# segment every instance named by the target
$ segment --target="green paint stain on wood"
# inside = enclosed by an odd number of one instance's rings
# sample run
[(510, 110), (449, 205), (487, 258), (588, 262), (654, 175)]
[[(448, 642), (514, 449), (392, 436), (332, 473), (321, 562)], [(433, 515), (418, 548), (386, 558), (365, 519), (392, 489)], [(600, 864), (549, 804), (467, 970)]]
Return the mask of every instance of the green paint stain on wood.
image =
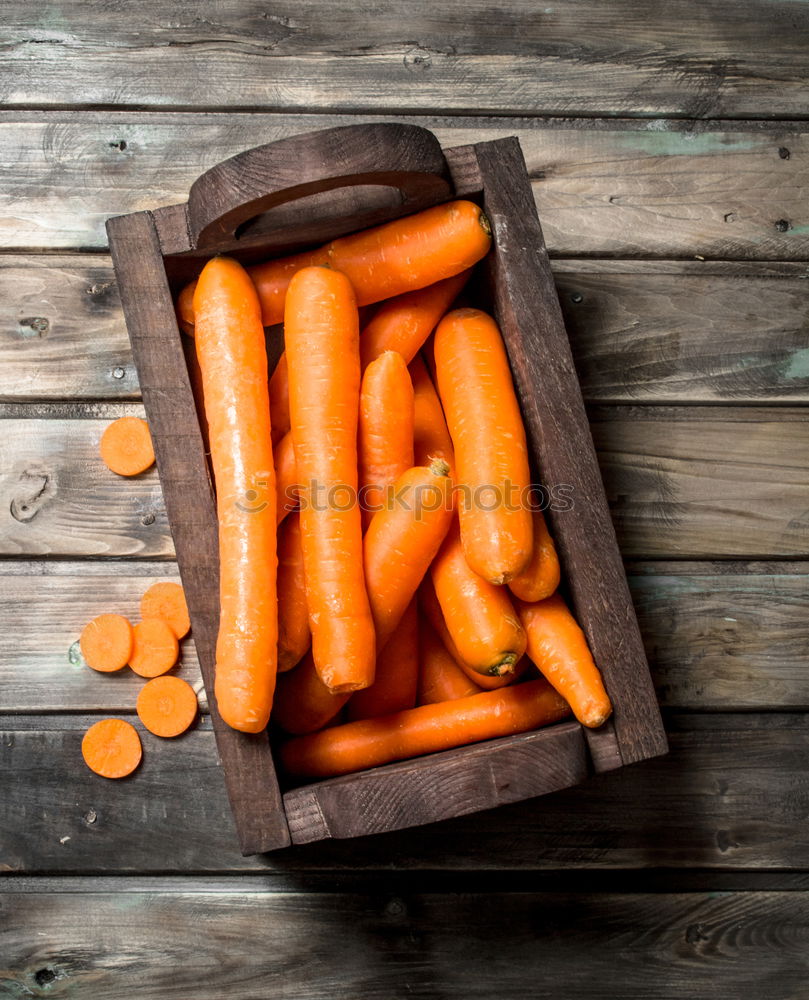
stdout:
[(762, 139), (758, 138), (742, 138), (729, 133), (717, 132), (678, 132), (660, 126), (664, 124), (656, 120), (644, 130), (615, 133), (611, 135), (617, 145), (631, 148), (650, 156), (694, 156), (741, 153), (756, 150), (763, 151)]
[(784, 371), (784, 377), (788, 379), (805, 379), (809, 378), (809, 348), (804, 348), (794, 352), (788, 365)]

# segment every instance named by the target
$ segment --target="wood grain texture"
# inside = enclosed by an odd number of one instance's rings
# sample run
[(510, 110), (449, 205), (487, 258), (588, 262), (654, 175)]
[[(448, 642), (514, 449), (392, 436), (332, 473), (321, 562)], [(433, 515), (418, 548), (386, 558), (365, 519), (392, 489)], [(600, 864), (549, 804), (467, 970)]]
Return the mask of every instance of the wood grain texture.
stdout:
[[(622, 552), (632, 558), (757, 558), (802, 557), (809, 551), (809, 504), (807, 500), (809, 429), (802, 410), (794, 408), (724, 407), (599, 407), (590, 410), (590, 423)], [(0, 409), (0, 556), (96, 556), (170, 558), (174, 553), (156, 470), (125, 481), (108, 471), (99, 458), (97, 444), (107, 422), (125, 413), (143, 414), (139, 404), (40, 404), (8, 404)]]
[[(547, 512), (576, 617), (601, 672), (613, 706), (612, 725), (620, 759), (626, 764), (665, 752), (667, 746), (642, 642), (604, 492), (593, 443), (539, 221), (536, 214), (518, 140), (476, 144), (475, 151), (483, 184), (483, 208), (492, 228), (492, 249), (484, 263), (495, 317), (502, 332), (527, 433), (534, 471), (550, 486), (565, 486), (574, 499), (567, 512), (557, 512), (553, 502)], [(605, 757), (600, 746), (597, 761)]]
[[(786, 264), (667, 261), (557, 260), (551, 263), (584, 397), (587, 401), (609, 403), (731, 402), (736, 403), (809, 402), (806, 295), (809, 266), (796, 263)], [(140, 392), (109, 258), (101, 255), (8, 255), (0, 258), (0, 400), (55, 399), (136, 399)]]
[(377, 110), (451, 110), (456, 113), (500, 110), (571, 114), (629, 114), (672, 113), (689, 117), (801, 115), (806, 113), (805, 49), (809, 17), (801, 4), (752, 0), (729, 9), (719, 0), (695, 4), (682, 0), (661, 7), (620, 0), (606, 8), (595, 0), (571, 0), (541, 8), (524, 0), (515, 0), (505, 9), (481, 1), (404, 4), (393, 0), (378, 4), (372, 20), (344, 0), (329, 5), (328, 17), (314, 0), (275, 3), (270, 13), (258, 0), (229, 0), (168, 11), (155, 2), (142, 4), (125, 19), (116, 8), (102, 7), (88, 20), (79, 0), (62, 0), (52, 15), (34, 18), (22, 0), (11, 0), (5, 5), (0, 66), (0, 101), (21, 108), (70, 104), (82, 107), (123, 106)]
[[(762, 564), (731, 561), (727, 563), (632, 563), (628, 568), (630, 586), (660, 703), (667, 708), (701, 710), (809, 710), (809, 597), (806, 586), (807, 565), (799, 563)], [(97, 613), (114, 612), (137, 618), (141, 593), (155, 580), (179, 578), (174, 562), (99, 561), (59, 562), (8, 561), (0, 563), (0, 680), (4, 712), (99, 711), (131, 711), (143, 680), (126, 671), (119, 675), (100, 676), (81, 665), (75, 645), (84, 623)], [(180, 674), (197, 687), (202, 685), (192, 636), (183, 643)], [(24, 618), (29, 626), (20, 631), (17, 623)]]
[[(802, 260), (809, 258), (809, 227), (805, 199), (809, 143), (806, 123), (705, 123), (657, 119), (649, 121), (575, 121), (508, 118), (464, 119), (430, 116), (429, 125), (445, 147), (517, 135), (524, 152), (549, 251), (556, 256), (702, 257), (723, 259)], [(0, 238), (7, 249), (100, 249), (106, 245), (106, 217), (186, 201), (190, 185), (202, 171), (247, 148), (313, 129), (370, 120), (359, 116), (244, 114), (215, 115), (124, 113), (42, 113), (32, 116), (17, 112), (0, 117), (0, 160), (5, 164), (0, 203)], [(385, 120), (423, 124), (425, 119), (393, 116)]]
[[(809, 967), (809, 896), (808, 892), (645, 893), (485, 892), (419, 894), (410, 889), (401, 894), (268, 892), (263, 886), (244, 892), (231, 889), (150, 890), (135, 883), (120, 891), (97, 889), (91, 881), (85, 893), (59, 888), (26, 895), (11, 882), (2, 894), (2, 932), (7, 943), (1, 984), (9, 996), (93, 997), (97, 1000), (118, 1000), (122, 981), (139, 1000), (162, 1000), (173, 993), (208, 1000), (225, 995), (234, 1000), (268, 996), (282, 1000), (390, 1000), (422, 998), (523, 1000), (525, 996), (554, 1000), (563, 981), (566, 997), (678, 1000), (682, 995), (734, 1000), (750, 991), (782, 1000), (801, 997)], [(194, 939), (193, 961), (180, 960)], [(333, 969), (335, 953), (341, 956), (338, 976)]]
[(139, 771), (128, 781), (100, 781), (80, 760), (80, 741), (92, 718), (74, 715), (4, 717), (0, 739), (0, 840), (2, 865), (10, 872), (293, 872), (357, 870), (517, 870), (670, 868), (675, 869), (809, 869), (809, 840), (805, 820), (809, 797), (805, 776), (809, 739), (807, 715), (742, 715), (674, 716), (666, 721), (672, 750), (668, 755), (594, 777), (574, 789), (425, 827), (348, 841), (325, 841), (249, 859), (240, 856), (208, 718), (189, 734), (170, 742), (143, 733), (144, 759)]
[(588, 773), (588, 760), (581, 726), (573, 720), (535, 732), (499, 739), (308, 785), (286, 792), (283, 799), (292, 842), (300, 845), (327, 838), (344, 839), (428, 824), (444, 819), (461, 816), (557, 791), (584, 782)]
[(625, 556), (701, 558), (720, 556), (755, 558), (775, 554), (803, 557), (809, 550), (809, 505), (806, 498), (809, 481), (809, 424), (803, 409), (705, 408), (625, 407), (618, 410), (595, 408), (590, 411), (591, 426), (622, 551)]
[(216, 503), (183, 350), (154, 223), (149, 212), (109, 220), (108, 229), (115, 272), (141, 386), (164, 497), (201, 668), (209, 698), (210, 713), (241, 850), (247, 855), (288, 845), (289, 837), (266, 733), (248, 734), (232, 730), (220, 717), (213, 693), (219, 618), (219, 547)]

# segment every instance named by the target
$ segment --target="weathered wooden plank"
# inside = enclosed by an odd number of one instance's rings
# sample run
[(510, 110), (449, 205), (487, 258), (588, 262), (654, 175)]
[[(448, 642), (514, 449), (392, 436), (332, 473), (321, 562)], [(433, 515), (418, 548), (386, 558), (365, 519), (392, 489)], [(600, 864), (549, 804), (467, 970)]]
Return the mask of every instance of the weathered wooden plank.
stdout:
[[(809, 402), (809, 365), (806, 342), (806, 300), (809, 272), (807, 265), (721, 262), (576, 260), (557, 259), (552, 266), (585, 397), (589, 402)], [(99, 255), (10, 255), (0, 258), (0, 399), (134, 399), (140, 394), (109, 258)]]
[(62, 0), (56, 12), (36, 18), (21, 0), (4, 5), (0, 74), (0, 101), (17, 107), (100, 106), (332, 108), (431, 111), (438, 107), (473, 113), (496, 110), (580, 114), (675, 113), (691, 118), (806, 114), (805, 52), (809, 15), (800, 4), (754, 0), (731, 8), (717, 0), (695, 5), (684, 0), (660, 6), (620, 0), (606, 8), (595, 0), (571, 0), (540, 9), (526, 0), (510, 3), (507, 9), (483, 3), (408, 4), (387, 0), (374, 8), (374, 17), (344, 1), (330, 4), (327, 18), (315, 0), (275, 3), (270, 14), (258, 0), (235, 0), (167, 10), (155, 2), (142, 4), (125, 19), (116, 7), (100, 7), (90, 20), (80, 0)]
[[(801, 564), (684, 564), (638, 563), (629, 566), (629, 582), (661, 704), (668, 708), (731, 711), (742, 709), (809, 709), (809, 596), (806, 585), (806, 567)], [(86, 620), (98, 613), (117, 612), (137, 619), (140, 596), (154, 580), (178, 578), (176, 566), (170, 562), (41, 562), (7, 561), (0, 564), (0, 685), (4, 712), (97, 711), (131, 711), (143, 680), (124, 670), (120, 675), (99, 675), (82, 666), (74, 645)], [(200, 680), (193, 638), (184, 642), (180, 674), (199, 688)], [(28, 626), (21, 631), (17, 624), (24, 618)]]
[[(809, 426), (801, 409), (742, 407), (616, 407), (596, 407), (591, 414), (591, 424), (623, 554), (634, 557), (742, 558), (799, 557), (809, 552), (809, 517), (806, 498), (809, 479)], [(106, 422), (124, 412), (142, 413), (138, 405), (99, 404), (94, 406), (6, 405), (0, 450), (0, 555), (25, 555), (169, 557), (173, 551), (156, 470), (128, 480), (113, 475), (100, 461), (97, 444)]]
[[(493, 118), (470, 120), (431, 117), (428, 124), (446, 147), (517, 135), (523, 147), (548, 247), (552, 255), (679, 256), (789, 260), (809, 258), (809, 233), (805, 213), (809, 136), (805, 123), (731, 127), (731, 123), (699, 123), (668, 120), (599, 122)], [(53, 114), (34, 121), (3, 118), (0, 128), (0, 162), (5, 163), (0, 203), (0, 238), (6, 248), (97, 249), (106, 246), (104, 223), (107, 217), (187, 200), (190, 185), (205, 169), (246, 148), (294, 134), (378, 117), (319, 115), (172, 115), (116, 112), (100, 119)], [(424, 124), (424, 119), (393, 116), (384, 119)]]
[(772, 410), (688, 407), (670, 408), (654, 407), (597, 408), (591, 411), (591, 425), (613, 517), (625, 556), (692, 557), (718, 556), (765, 557), (771, 554), (798, 556), (806, 554), (809, 541), (809, 513), (806, 488), (809, 483), (809, 427), (805, 410)]
[(594, 777), (578, 788), (423, 828), (348, 841), (326, 841), (248, 860), (240, 857), (207, 716), (193, 732), (170, 742), (143, 733), (144, 757), (140, 770), (126, 782), (103, 781), (89, 771), (80, 760), (80, 739), (91, 718), (73, 715), (4, 717), (0, 742), (0, 837), (3, 867), (15, 872), (331, 871), (345, 869), (476, 869), (640, 868), (809, 869), (809, 836), (805, 821), (809, 798), (804, 769), (809, 748), (809, 718), (799, 715), (694, 716), (669, 719), (670, 755)]
[[(675, 998), (691, 996), (732, 1000), (751, 994), (789, 1000), (802, 996), (809, 967), (809, 896), (808, 892), (585, 894), (527, 892), (407, 893), (395, 897), (376, 894), (212, 891), (58, 891), (23, 895), (12, 882), (2, 895), (2, 931), (6, 944), (2, 987), (10, 997), (91, 995), (97, 1000), (118, 1000), (122, 981), (139, 1000), (162, 1000), (172, 992), (205, 1000), (225, 996), (238, 1000), (270, 995), (281, 1000), (436, 998), (555, 998), (563, 982), (565, 998)], [(194, 940), (193, 961), (180, 961), (190, 938)]]
[(109, 256), (6, 255), (0, 258), (0, 399), (51, 398), (139, 398), (140, 390)]
[[(119, 613), (134, 622), (140, 619), (140, 597), (152, 583), (168, 579), (180, 582), (175, 563), (94, 561), (86, 563), (0, 563), (0, 674), (3, 711), (47, 711), (74, 710), (132, 711), (144, 680), (127, 668), (114, 674), (100, 674), (85, 666), (77, 643), (82, 629), (88, 620), (101, 613)], [(190, 637), (181, 642), (181, 659), (175, 671), (195, 687), (203, 709), (207, 707), (194, 641)]]

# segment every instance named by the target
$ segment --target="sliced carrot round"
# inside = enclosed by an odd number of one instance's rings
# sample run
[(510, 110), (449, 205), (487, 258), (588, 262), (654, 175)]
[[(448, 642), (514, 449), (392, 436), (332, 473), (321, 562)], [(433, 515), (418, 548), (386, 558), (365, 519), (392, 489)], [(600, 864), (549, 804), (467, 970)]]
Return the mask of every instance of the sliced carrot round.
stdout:
[(140, 607), (142, 619), (155, 618), (161, 619), (168, 624), (178, 639), (183, 638), (188, 632), (190, 628), (190, 622), (187, 604), (182, 586), (175, 582), (168, 581), (156, 583), (149, 587), (142, 597)]
[(82, 740), (82, 756), (90, 769), (103, 777), (117, 779), (129, 775), (137, 768), (142, 756), (142, 747), (138, 733), (130, 723), (122, 719), (111, 718), (98, 721), (88, 729)]
[(172, 676), (161, 676), (148, 681), (141, 690), (136, 703), (137, 714), (145, 727), (154, 734), (161, 737), (174, 737), (185, 731), (193, 723), (198, 711), (197, 697), (192, 687), (183, 679)]
[(102, 614), (88, 623), (83, 630), (80, 639), (80, 648), (87, 665), (98, 672), (113, 672), (121, 669), (129, 662), (133, 645), (133, 627), (127, 618), (117, 614)]
[(133, 649), (128, 663), (132, 670), (141, 676), (149, 678), (156, 677), (165, 673), (173, 667), (177, 660), (179, 652), (179, 646), (177, 638), (169, 625), (160, 618), (148, 618), (135, 625), (133, 632)]
[(110, 423), (102, 435), (100, 443), (100, 454), (107, 467), (116, 474), (124, 476), (135, 476), (149, 468), (156, 461), (149, 429), (145, 420), (135, 417), (123, 417)]

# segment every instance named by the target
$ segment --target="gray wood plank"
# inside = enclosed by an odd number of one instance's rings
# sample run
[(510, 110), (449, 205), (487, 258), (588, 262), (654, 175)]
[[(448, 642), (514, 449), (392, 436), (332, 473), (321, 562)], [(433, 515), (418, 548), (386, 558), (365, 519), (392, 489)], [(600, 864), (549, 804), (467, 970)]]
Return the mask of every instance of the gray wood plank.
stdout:
[(351, 869), (520, 870), (642, 868), (756, 870), (809, 868), (809, 836), (804, 819), (809, 805), (805, 768), (809, 744), (809, 716), (746, 714), (672, 717), (668, 720), (670, 755), (592, 778), (576, 789), (423, 828), (349, 841), (328, 841), (249, 859), (240, 857), (207, 717), (194, 731), (170, 742), (143, 733), (144, 761), (132, 778), (115, 782), (93, 776), (80, 759), (81, 736), (94, 717), (75, 715), (3, 717), (0, 738), (0, 856), (7, 872), (154, 872), (331, 871)]
[[(224, 891), (52, 891), (29, 896), (10, 885), (2, 896), (5, 961), (0, 984), (8, 996), (93, 996), (94, 1000), (119, 1000), (122, 983), (141, 1000), (161, 1000), (170, 995), (249, 1000), (263, 995), (284, 1000), (359, 1000), (407, 998), (556, 998), (563, 982), (565, 998), (654, 998), (767, 996), (787, 1000), (803, 996), (809, 964), (808, 892), (594, 894), (555, 892), (431, 894), (283, 893)], [(193, 938), (193, 961), (180, 960)]]
[[(809, 258), (809, 234), (805, 212), (809, 142), (806, 123), (700, 123), (672, 120), (598, 122), (508, 118), (463, 119), (431, 116), (426, 122), (447, 147), (517, 135), (524, 151), (549, 251), (556, 256), (598, 255), (796, 260)], [(101, 249), (107, 244), (103, 225), (107, 217), (187, 200), (190, 184), (206, 169), (244, 149), (293, 134), (354, 122), (379, 120), (380, 116), (244, 114), (212, 115), (126, 113), (117, 110), (101, 117), (56, 113), (18, 121), (8, 115), (0, 121), (0, 162), (5, 163), (0, 205), (0, 237), (7, 249)], [(425, 124), (425, 118), (390, 115), (383, 119)], [(300, 80), (312, 85), (300, 66)]]
[[(714, 564), (633, 563), (629, 568), (629, 581), (660, 703), (667, 708), (705, 710), (809, 710), (809, 596), (806, 585), (806, 566), (788, 563), (761, 566), (742, 563)], [(84, 561), (0, 561), (0, 683), (3, 712), (98, 711), (132, 711), (142, 680), (129, 671), (101, 676), (82, 665), (76, 643), (85, 622), (98, 613), (115, 612), (137, 619), (140, 596), (154, 580), (178, 578), (174, 562)], [(179, 674), (200, 690), (201, 705), (205, 707), (193, 637), (183, 643)], [(24, 617), (26, 629), (16, 628)]]
[(332, 108), (429, 111), (441, 107), (460, 112), (507, 111), (577, 114), (673, 113), (691, 117), (796, 115), (806, 113), (805, 51), (809, 17), (802, 4), (756, 0), (730, 7), (718, 0), (695, 4), (682, 0), (659, 6), (619, 0), (606, 7), (595, 0), (572, 0), (541, 8), (525, 0), (513, 0), (506, 9), (481, 2), (410, 4), (389, 0), (374, 7), (374, 16), (344, 1), (329, 4), (327, 17), (316, 0), (276, 2), (269, 11), (257, 0), (230, 0), (167, 10), (157, 2), (143, 3), (123, 17), (116, 6), (100, 5), (89, 19), (80, 0), (62, 0), (50, 15), (34, 18), (23, 0), (6, 0), (1, 37), (0, 101), (16, 107), (99, 106)]
[[(586, 401), (595, 402), (760, 402), (809, 402), (809, 371), (805, 332), (808, 266), (799, 264), (586, 260), (556, 259), (552, 266)], [(136, 399), (140, 392), (108, 256), (47, 255), (8, 255), (0, 258), (0, 400), (66, 399)]]
[[(591, 424), (623, 555), (639, 558), (802, 557), (809, 551), (809, 515), (807, 511), (809, 428), (803, 409), (743, 407), (603, 407), (591, 411)], [(124, 412), (141, 413), (138, 404), (34, 404), (0, 406), (3, 432), (0, 447), (0, 556), (121, 556), (168, 559), (173, 551), (156, 470), (151, 470), (138, 477), (123, 479), (106, 470), (98, 453), (98, 441), (107, 421)]]

